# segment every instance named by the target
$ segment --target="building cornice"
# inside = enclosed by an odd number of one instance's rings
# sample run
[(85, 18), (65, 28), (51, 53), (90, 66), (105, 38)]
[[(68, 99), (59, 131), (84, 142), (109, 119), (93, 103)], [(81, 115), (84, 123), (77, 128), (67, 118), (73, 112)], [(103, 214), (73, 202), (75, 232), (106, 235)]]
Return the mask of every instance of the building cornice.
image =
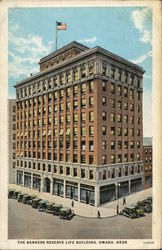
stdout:
[(98, 55), (103, 55), (109, 58), (109, 61), (107, 58), (107, 62), (108, 60), (110, 64), (119, 65), (119, 67), (125, 66), (125, 70), (133, 71), (137, 74), (138, 72), (143, 75), (145, 71), (144, 72), (143, 68), (137, 65), (132, 63), (127, 60), (108, 51), (100, 47), (95, 47), (95, 48), (84, 50), (86, 51), (83, 51), (74, 57), (64, 62), (44, 71), (40, 72), (21, 81), (14, 85), (14, 87), (18, 87), (25, 83), (27, 83), (36, 79), (37, 79), (42, 76), (46, 76), (50, 73), (58, 70), (59, 68), (60, 70), (68, 65), (70, 65), (69, 66), (75, 62), (84, 58), (85, 57), (91, 56), (95, 54)]

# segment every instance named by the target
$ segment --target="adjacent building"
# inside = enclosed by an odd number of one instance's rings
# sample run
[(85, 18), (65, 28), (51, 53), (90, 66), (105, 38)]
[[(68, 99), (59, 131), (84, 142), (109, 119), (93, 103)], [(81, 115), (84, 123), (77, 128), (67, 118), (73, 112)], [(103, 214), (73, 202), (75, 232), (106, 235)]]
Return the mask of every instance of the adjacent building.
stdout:
[(143, 148), (143, 157), (144, 173), (144, 189), (146, 189), (152, 187), (152, 172), (153, 174), (152, 167), (152, 145), (144, 145)]
[(101, 204), (143, 189), (143, 131), (142, 100), (143, 90), (142, 83), (144, 70), (140, 67), (100, 47), (89, 48), (75, 41), (39, 60), (40, 72), (25, 79), (15, 84), (16, 92), (16, 179), (17, 184), (62, 197), (97, 206)]
[(8, 102), (8, 182), (12, 184), (15, 183), (15, 175), (16, 157), (16, 99), (9, 99)]

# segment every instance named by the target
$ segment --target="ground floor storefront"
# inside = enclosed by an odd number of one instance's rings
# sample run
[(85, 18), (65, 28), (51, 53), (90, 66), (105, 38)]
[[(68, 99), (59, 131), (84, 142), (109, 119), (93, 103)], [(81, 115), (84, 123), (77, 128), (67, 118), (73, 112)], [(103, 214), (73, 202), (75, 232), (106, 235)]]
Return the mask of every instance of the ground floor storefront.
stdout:
[(113, 201), (122, 197), (124, 197), (132, 193), (137, 192), (143, 189), (143, 177), (133, 178), (125, 181), (117, 181), (113, 183), (109, 184), (99, 183), (93, 183), (91, 184), (79, 181), (73, 181), (61, 178), (56, 178), (52, 175), (48, 175), (38, 174), (30, 172), (25, 171), (17, 170), (17, 175), (16, 183), (19, 185), (42, 192), (50, 193), (51, 195), (55, 195), (60, 197), (69, 199), (77, 201), (82, 203), (89, 204), (96, 207), (104, 203)]

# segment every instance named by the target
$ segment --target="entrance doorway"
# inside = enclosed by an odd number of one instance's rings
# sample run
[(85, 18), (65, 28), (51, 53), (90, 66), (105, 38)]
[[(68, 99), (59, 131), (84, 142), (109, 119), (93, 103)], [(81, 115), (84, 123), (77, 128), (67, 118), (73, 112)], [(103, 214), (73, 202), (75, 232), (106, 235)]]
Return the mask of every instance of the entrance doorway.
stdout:
[(44, 192), (50, 193), (50, 180), (47, 176), (45, 179), (44, 177)]

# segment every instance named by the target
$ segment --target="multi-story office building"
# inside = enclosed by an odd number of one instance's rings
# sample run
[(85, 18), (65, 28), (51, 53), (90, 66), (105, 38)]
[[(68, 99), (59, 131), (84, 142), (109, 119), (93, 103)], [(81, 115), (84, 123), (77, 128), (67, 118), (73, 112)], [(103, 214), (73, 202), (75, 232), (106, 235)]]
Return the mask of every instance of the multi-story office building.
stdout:
[(8, 102), (8, 168), (8, 182), (13, 184), (14, 182), (15, 184), (15, 175), (16, 157), (16, 99), (9, 99)]
[(133, 192), (143, 189), (143, 136), (142, 113), (142, 82), (144, 70), (140, 67), (100, 47), (89, 48), (76, 42), (73, 42), (68, 45), (54, 52), (40, 60), (40, 73), (29, 77), (15, 85), (16, 89), (17, 102), (16, 107), (16, 130), (17, 141), (16, 145), (17, 159), (16, 170), (17, 168), (17, 184), (21, 184), (30, 188), (36, 189), (66, 198), (74, 199), (78, 201), (97, 206), (104, 202), (116, 199), (117, 195), (121, 197)]
[(144, 174), (144, 189), (152, 187), (152, 145), (144, 145), (143, 148), (143, 158)]

